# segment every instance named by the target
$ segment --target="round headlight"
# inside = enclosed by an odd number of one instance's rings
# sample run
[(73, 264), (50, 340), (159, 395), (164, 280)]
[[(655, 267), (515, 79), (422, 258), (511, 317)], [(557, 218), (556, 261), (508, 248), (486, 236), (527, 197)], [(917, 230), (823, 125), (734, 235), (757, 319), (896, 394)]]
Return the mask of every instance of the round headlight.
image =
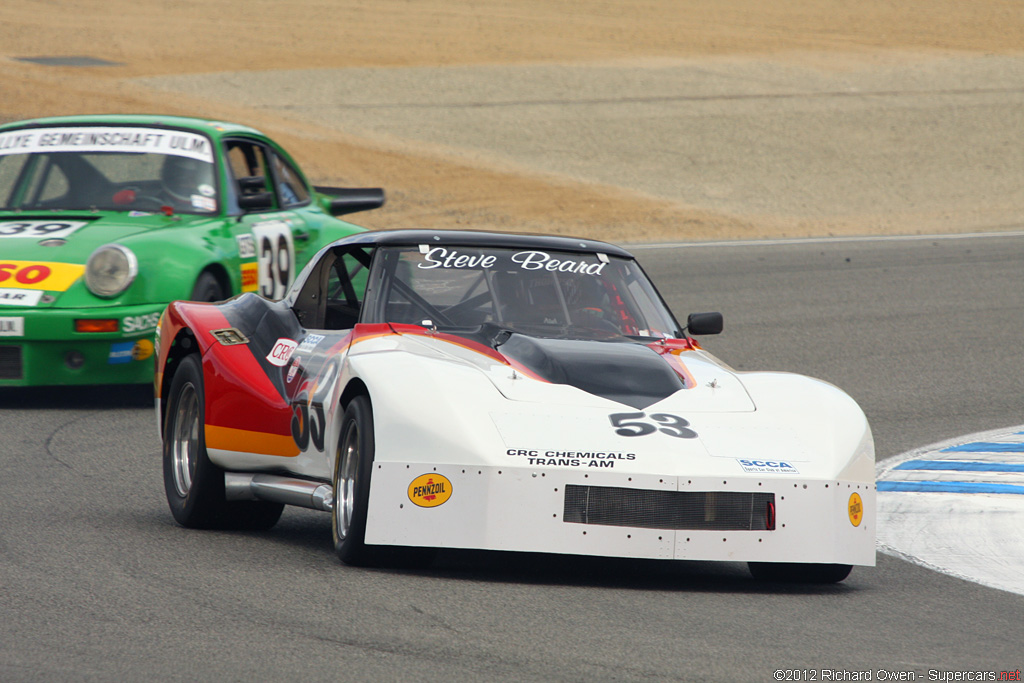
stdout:
[(138, 272), (137, 259), (131, 250), (120, 245), (113, 244), (103, 246), (95, 250), (88, 259), (85, 272), (85, 283), (88, 289), (94, 294), (101, 297), (113, 297), (123, 292), (134, 280)]

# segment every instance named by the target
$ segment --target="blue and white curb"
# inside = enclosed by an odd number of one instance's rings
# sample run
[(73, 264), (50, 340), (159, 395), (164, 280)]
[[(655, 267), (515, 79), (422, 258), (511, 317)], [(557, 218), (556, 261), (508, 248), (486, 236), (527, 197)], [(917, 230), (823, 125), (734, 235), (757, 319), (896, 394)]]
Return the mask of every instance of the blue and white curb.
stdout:
[(879, 550), (945, 573), (992, 587), (1024, 594), (1024, 425), (965, 436), (917, 449), (876, 464)]

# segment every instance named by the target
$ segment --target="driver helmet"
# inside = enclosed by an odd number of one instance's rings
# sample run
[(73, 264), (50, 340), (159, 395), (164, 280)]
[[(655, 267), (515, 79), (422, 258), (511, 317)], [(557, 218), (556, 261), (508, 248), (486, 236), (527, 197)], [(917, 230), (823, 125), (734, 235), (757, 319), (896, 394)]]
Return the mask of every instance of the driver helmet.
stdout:
[(187, 204), (192, 201), (192, 196), (198, 194), (204, 194), (201, 189), (203, 186), (212, 187), (212, 165), (192, 158), (180, 156), (168, 155), (165, 159), (161, 170), (160, 179), (164, 190), (176, 200)]

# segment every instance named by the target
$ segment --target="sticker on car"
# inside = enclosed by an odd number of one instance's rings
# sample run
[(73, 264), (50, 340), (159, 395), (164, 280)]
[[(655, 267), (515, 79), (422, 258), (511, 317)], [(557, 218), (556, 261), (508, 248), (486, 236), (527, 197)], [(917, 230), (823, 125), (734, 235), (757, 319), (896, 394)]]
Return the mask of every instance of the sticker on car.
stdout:
[(862, 500), (857, 492), (851, 494), (848, 503), (848, 514), (851, 524), (858, 528), (863, 518), (863, 505)]
[(258, 263), (243, 263), (240, 268), (241, 274), (241, 292), (257, 292), (259, 288)]
[(133, 358), (134, 342), (122, 342), (111, 345), (108, 355), (108, 364), (121, 364), (130, 363)]
[(87, 225), (86, 221), (18, 220), (20, 221), (8, 221), (0, 222), (0, 238), (66, 238), (83, 226)]
[(11, 261), (0, 261), (0, 286), (7, 288), (18, 288), (51, 291), (66, 291), (85, 271), (85, 265), (51, 262)]
[(236, 242), (239, 254), (239, 257), (245, 259), (254, 258), (256, 254), (255, 241), (253, 235), (249, 233), (236, 236)]
[(151, 128), (133, 127), (76, 126), (72, 127), (49, 127), (32, 130), (0, 133), (0, 155), (16, 153), (20, 154), (93, 151), (102, 152), (158, 153), (189, 157), (208, 162), (213, 162), (213, 148), (207, 137), (194, 133)]
[(252, 232), (256, 242), (258, 271), (259, 294), (269, 299), (278, 300), (284, 297), (295, 276), (295, 252), (290, 225), (283, 221), (276, 220), (252, 225)]
[(0, 288), (0, 305), (19, 306), (34, 306), (38, 304), (44, 292), (29, 290)]
[(0, 317), (0, 337), (19, 337), (24, 336), (24, 317)]
[(266, 358), (267, 361), (276, 366), (283, 367), (287, 365), (298, 344), (293, 340), (285, 338), (279, 338)]
[(420, 507), (430, 508), (439, 506), (448, 501), (452, 494), (452, 484), (445, 476), (436, 473), (420, 475), (410, 483), (408, 490), (408, 496), (411, 502)]
[(155, 329), (159, 320), (161, 312), (154, 312), (149, 314), (124, 317), (121, 322), (121, 329), (125, 334), (136, 333), (144, 333)]
[(785, 461), (777, 460), (768, 460), (744, 459), (736, 458), (744, 472), (755, 473), (772, 473), (799, 474), (798, 470), (791, 464)]

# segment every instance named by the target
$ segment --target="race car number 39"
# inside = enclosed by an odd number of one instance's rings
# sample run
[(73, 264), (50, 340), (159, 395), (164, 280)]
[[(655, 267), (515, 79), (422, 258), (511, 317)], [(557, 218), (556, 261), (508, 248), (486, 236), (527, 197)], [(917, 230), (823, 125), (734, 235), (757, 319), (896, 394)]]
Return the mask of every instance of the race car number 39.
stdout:
[(87, 223), (83, 221), (14, 221), (0, 222), (0, 238), (66, 238)]

